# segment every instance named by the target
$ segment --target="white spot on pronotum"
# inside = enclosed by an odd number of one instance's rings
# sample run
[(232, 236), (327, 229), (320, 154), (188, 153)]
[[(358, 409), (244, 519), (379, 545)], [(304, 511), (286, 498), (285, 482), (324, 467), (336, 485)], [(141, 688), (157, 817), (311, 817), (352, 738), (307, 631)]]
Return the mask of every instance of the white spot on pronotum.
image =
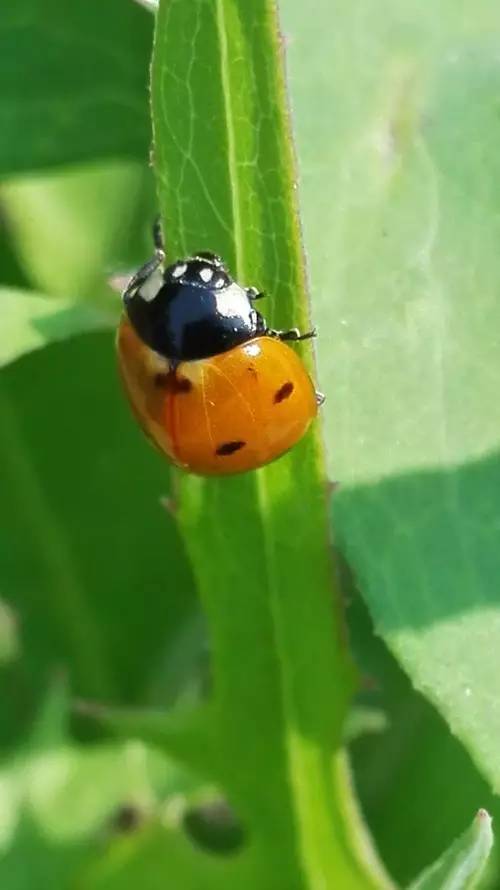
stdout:
[(180, 278), (186, 272), (187, 268), (187, 263), (180, 263), (175, 265), (171, 271), (171, 276), (176, 279)]
[(249, 318), (249, 303), (247, 293), (238, 285), (234, 283), (233, 284), (219, 291), (217, 295), (217, 309), (219, 314), (227, 318)]
[(148, 279), (142, 284), (137, 293), (140, 298), (147, 302), (152, 302), (155, 298), (163, 285), (163, 276), (162, 271), (158, 269), (150, 275)]
[(214, 274), (214, 270), (207, 266), (201, 268), (199, 272), (200, 277), (206, 284), (212, 280)]

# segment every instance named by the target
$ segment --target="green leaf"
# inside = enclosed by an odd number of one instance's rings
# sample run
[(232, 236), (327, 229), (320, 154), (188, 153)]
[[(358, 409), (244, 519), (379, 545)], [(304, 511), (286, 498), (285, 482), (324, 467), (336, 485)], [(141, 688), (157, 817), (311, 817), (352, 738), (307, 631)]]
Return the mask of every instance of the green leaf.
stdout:
[(0, 262), (2, 286), (9, 287), (29, 288), (30, 284), (16, 254), (6, 223), (4, 210), (2, 200), (2, 193), (0, 189)]
[(493, 842), (493, 836), (491, 828), (491, 819), (486, 811), (480, 810), (470, 828), (415, 882), (411, 886), (410, 890), (468, 890), (477, 886), (490, 852)]
[(135, 0), (137, 2), (152, 13), (156, 13), (158, 9), (159, 0)]
[(116, 369), (113, 339), (109, 333), (93, 333), (42, 349), (3, 369), (0, 378), (0, 452), (2, 507), (0, 514), (0, 590), (18, 622), (19, 657), (0, 674), (1, 703), (0, 742), (12, 741), (29, 722), (38, 699), (55, 669), (67, 671), (71, 694), (119, 703), (150, 702), (157, 705), (158, 673), (168, 682), (166, 670), (167, 653), (195, 612), (193, 580), (175, 523), (159, 501), (170, 490), (169, 470), (141, 437), (126, 407)]
[[(138, 875), (142, 876), (141, 887), (152, 890), (165, 886), (165, 878), (174, 881), (177, 868), (185, 877), (187, 864), (192, 875), (210, 881), (209, 888), (221, 886), (213, 882), (225, 874), (224, 856), (219, 864), (212, 855), (201, 849), (194, 855), (193, 840), (186, 829), (187, 816), (198, 802), (213, 800), (213, 793), (178, 765), (136, 740), (87, 746), (77, 745), (69, 741), (67, 731), (69, 700), (67, 686), (59, 678), (48, 691), (26, 745), (0, 767), (0, 882), (4, 890), (31, 890), (35, 886), (89, 890), (99, 887), (130, 888), (137, 886)], [(202, 886), (191, 882), (181, 886)]]
[[(398, 886), (405, 886), (444, 850), (461, 833), (471, 814), (480, 807), (486, 808), (493, 818), (493, 825), (500, 816), (500, 800), (491, 791), (461, 744), (450, 732), (444, 721), (426, 699), (412, 688), (408, 679), (381, 639), (375, 637), (363, 603), (357, 592), (348, 611), (350, 639), (365, 680), (359, 698), (365, 706), (375, 707), (384, 714), (388, 725), (384, 733), (359, 736), (351, 747), (353, 769), (362, 807), (382, 858)], [(488, 873), (491, 883), (480, 885), (484, 890), (498, 886), (498, 864), (494, 855), (488, 863)], [(439, 807), (433, 806), (433, 801), (439, 801)]]
[(442, 5), (437, 23), (435, 8), (415, 1), (336, 5), (335, 21), (328, 0), (318, 3), (312, 17), (304, 3), (284, 2), (285, 25), (295, 37), (290, 46), (293, 103), (297, 113), (299, 154), (304, 181), (304, 227), (317, 309), (320, 386), (327, 394), (325, 417), (330, 475), (341, 483), (332, 503), (337, 540), (347, 557), (380, 632), (418, 687), (434, 702), (496, 789), (500, 789), (499, 598), (500, 550), (498, 546), (500, 465), (496, 383), (500, 373), (498, 281), (500, 277), (500, 176), (498, 96), (500, 64), (492, 34), (500, 23), (498, 6), (489, 0)]
[(15, 661), (19, 654), (19, 640), (18, 629), (13, 610), (0, 598), (0, 667)]
[[(337, 612), (332, 609), (332, 573), (327, 544), (326, 487), (316, 428), (302, 444), (273, 466), (237, 479), (178, 479), (178, 516), (208, 618), (212, 649), (217, 775), (260, 850), (253, 881), (280, 887), (321, 887), (334, 881), (346, 889), (383, 885), (381, 874), (366, 868), (369, 853), (356, 821), (344, 764), (339, 748), (353, 671), (344, 648)], [(218, 0), (212, 4), (197, 2), (159, 2), (152, 73), (152, 96), (155, 163), (168, 250), (172, 257), (203, 249), (220, 251), (239, 280), (262, 287), (268, 295), (266, 316), (278, 326), (308, 322), (299, 234), (293, 188), (294, 178), (274, 5), (266, 0)], [(311, 368), (310, 350), (302, 351)]]
[(384, 732), (387, 728), (387, 720), (383, 711), (365, 706), (360, 705), (352, 708), (347, 718), (344, 731), (345, 736), (347, 743), (352, 743), (355, 739), (365, 735), (374, 733), (377, 734)]
[(127, 264), (136, 267), (145, 250), (150, 250), (152, 222), (157, 212), (152, 173), (146, 165), (137, 162), (107, 161), (48, 171), (11, 180), (0, 187), (0, 198), (3, 214), (14, 246), (34, 289), (60, 297), (85, 299), (107, 306), (119, 304), (107, 281), (110, 276), (128, 271)]
[[(157, 821), (161, 805), (175, 797), (179, 800), (189, 796), (194, 783), (180, 769), (138, 742), (95, 746), (88, 748), (69, 744), (61, 724), (67, 717), (66, 701), (56, 692), (57, 701), (47, 701), (35, 732), (28, 746), (2, 766), (0, 774), (0, 881), (4, 890), (30, 890), (35, 886), (59, 887), (76, 886), (77, 877), (101, 859), (104, 851), (112, 853), (120, 845), (118, 815), (125, 806), (137, 813), (138, 824)], [(40, 738), (40, 724), (45, 728)]]
[(217, 754), (218, 741), (214, 734), (214, 716), (211, 707), (203, 706), (185, 708), (181, 706), (173, 708), (167, 713), (159, 710), (131, 709), (118, 709), (90, 701), (81, 701), (78, 706), (79, 711), (122, 737), (131, 737), (145, 740), (149, 744), (166, 752), (168, 756), (183, 762), (194, 772), (204, 776), (208, 781), (221, 781), (221, 776)]
[(125, 839), (87, 871), (78, 890), (134, 890), (139, 886), (144, 890), (163, 890), (168, 886), (185, 890), (229, 890), (236, 887), (240, 890), (251, 890), (255, 887), (250, 869), (242, 869), (239, 862), (235, 862), (233, 857), (215, 856), (211, 853), (196, 848), (188, 837), (174, 825), (157, 825), (131, 839)]
[(18, 358), (24, 354), (40, 348), (55, 341), (66, 339), (78, 333), (109, 327), (113, 321), (113, 314), (66, 300), (57, 300), (30, 292), (0, 289), (0, 300), (2, 316), (2, 337), (0, 341), (0, 367)]
[(0, 132), (10, 135), (0, 142), (0, 175), (82, 160), (107, 157), (129, 157), (145, 159), (149, 150), (150, 132), (147, 110), (147, 87), (146, 83), (152, 24), (151, 16), (134, 3), (116, 0), (64, 3), (59, 0), (25, 0), (21, 3), (3, 4), (0, 10)]

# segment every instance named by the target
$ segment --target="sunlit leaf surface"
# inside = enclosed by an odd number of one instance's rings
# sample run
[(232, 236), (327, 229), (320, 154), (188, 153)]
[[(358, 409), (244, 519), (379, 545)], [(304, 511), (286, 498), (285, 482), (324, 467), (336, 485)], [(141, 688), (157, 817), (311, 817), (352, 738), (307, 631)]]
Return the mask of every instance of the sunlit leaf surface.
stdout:
[(497, 791), (500, 786), (498, 742), (500, 735), (500, 555), (499, 462), (500, 421), (497, 388), (500, 372), (499, 302), (500, 174), (498, 96), (500, 65), (493, 33), (500, 27), (498, 4), (485, 0), (435, 7), (388, 1), (382, 5), (339, 3), (333, 18), (326, 0), (310, 15), (305, 6), (284, 0), (284, 23), (295, 35), (290, 48), (292, 96), (296, 114), (306, 241), (318, 325), (320, 385), (327, 393), (325, 416), (331, 478), (341, 482), (333, 501), (335, 532), (372, 614), (377, 632), (382, 634), (419, 689), (429, 696), (473, 755)]

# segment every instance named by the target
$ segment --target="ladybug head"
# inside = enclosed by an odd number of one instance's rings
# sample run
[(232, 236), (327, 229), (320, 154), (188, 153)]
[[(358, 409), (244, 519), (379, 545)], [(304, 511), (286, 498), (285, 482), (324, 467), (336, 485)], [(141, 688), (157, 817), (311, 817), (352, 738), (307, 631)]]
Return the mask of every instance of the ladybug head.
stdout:
[(188, 285), (201, 288), (218, 290), (230, 286), (232, 280), (221, 258), (214, 254), (207, 252), (199, 252), (195, 256), (180, 260), (165, 269), (163, 276), (164, 283), (170, 282), (174, 284)]
[(146, 345), (175, 364), (180, 362), (206, 358), (228, 350), (239, 344), (265, 332), (266, 326), (262, 316), (253, 308), (256, 290), (243, 288), (233, 280), (220, 257), (210, 252), (200, 252), (190, 257), (179, 260), (162, 270), (156, 267), (143, 277), (136, 286), (125, 291), (124, 304), (131, 324)]

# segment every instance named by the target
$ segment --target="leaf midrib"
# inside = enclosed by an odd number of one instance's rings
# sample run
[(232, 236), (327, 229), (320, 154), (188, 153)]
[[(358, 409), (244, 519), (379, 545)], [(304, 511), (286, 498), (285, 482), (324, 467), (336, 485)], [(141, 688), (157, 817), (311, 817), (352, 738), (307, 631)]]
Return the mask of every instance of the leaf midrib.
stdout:
[(244, 255), (244, 237), (243, 233), (236, 144), (236, 127), (233, 117), (233, 107), (231, 81), (229, 73), (229, 52), (227, 40), (227, 31), (225, 13), (225, 0), (216, 0), (216, 16), (221, 52), (221, 82), (224, 102), (228, 156), (228, 162), (230, 185), (230, 191), (235, 249), (236, 272), (238, 277), (242, 276), (245, 270)]

